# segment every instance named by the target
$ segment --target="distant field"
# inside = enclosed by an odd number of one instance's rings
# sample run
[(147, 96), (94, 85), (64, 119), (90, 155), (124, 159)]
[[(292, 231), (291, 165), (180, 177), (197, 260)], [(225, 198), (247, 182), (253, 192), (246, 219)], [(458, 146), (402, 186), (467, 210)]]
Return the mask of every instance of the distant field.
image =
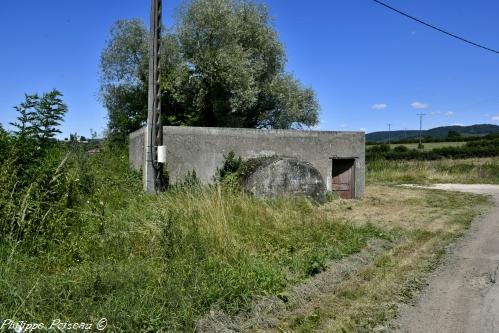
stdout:
[(499, 184), (499, 157), (492, 158), (449, 159), (429, 161), (406, 160), (394, 161), (380, 160), (367, 163), (367, 171), (366, 178), (368, 184), (386, 184), (409, 183), (482, 183)]
[[(462, 146), (467, 143), (465, 142), (431, 142), (427, 143), (424, 143), (424, 150), (431, 150), (435, 148), (450, 147), (458, 147)], [(409, 143), (407, 144), (390, 144), (391, 148), (393, 148), (397, 146), (405, 146), (410, 149), (417, 149), (419, 144), (415, 143)]]

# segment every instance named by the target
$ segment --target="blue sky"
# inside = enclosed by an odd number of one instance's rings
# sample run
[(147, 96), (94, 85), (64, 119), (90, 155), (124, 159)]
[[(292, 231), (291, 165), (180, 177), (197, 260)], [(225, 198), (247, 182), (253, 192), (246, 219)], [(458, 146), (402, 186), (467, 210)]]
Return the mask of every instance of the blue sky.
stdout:
[[(321, 106), (321, 122), (318, 128), (325, 130), (365, 130), (369, 132), (387, 129), (387, 124), (392, 123), (392, 129), (416, 129), (419, 125), (416, 113), (422, 111), (428, 114), (424, 122), (424, 128), (454, 124), (499, 123), (499, 55), (473, 47), (432, 30), (385, 9), (370, 0), (265, 0), (280, 37), (286, 47), (288, 60), (287, 69), (305, 84), (315, 89)], [(61, 90), (70, 109), (63, 127), (63, 137), (75, 132), (88, 136), (91, 129), (101, 132), (106, 128), (106, 113), (98, 99), (99, 58), (113, 21), (124, 18), (140, 18), (148, 22), (149, 0), (88, 0), (84, 1), (50, 0), (8, 1), (0, 3), (0, 108), (0, 121), (4, 126), (16, 116), (12, 108), (22, 101), (25, 92), (44, 92), (54, 88)], [(495, 0), (466, 1), (462, 0), (385, 0), (391, 5), (459, 35), (499, 50), (499, 2)], [(180, 0), (165, 1), (165, 24), (169, 27)]]

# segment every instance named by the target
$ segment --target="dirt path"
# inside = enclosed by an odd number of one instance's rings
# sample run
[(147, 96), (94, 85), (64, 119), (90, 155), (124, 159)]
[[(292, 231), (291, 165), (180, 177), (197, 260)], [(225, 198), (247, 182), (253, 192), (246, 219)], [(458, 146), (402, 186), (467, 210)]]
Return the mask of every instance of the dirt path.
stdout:
[(436, 271), (430, 279), (429, 285), (421, 297), (414, 306), (406, 305), (401, 309), (401, 314), (398, 322), (399, 328), (398, 332), (437, 332), (441, 333), (448, 332), (456, 333), (463, 332), (499, 332), (499, 281), (499, 253), (499, 185), (479, 185), (440, 184), (430, 187), (438, 189), (469, 192), (493, 195), (495, 206), (487, 214), (474, 221), (466, 235), (455, 244), (443, 266)]

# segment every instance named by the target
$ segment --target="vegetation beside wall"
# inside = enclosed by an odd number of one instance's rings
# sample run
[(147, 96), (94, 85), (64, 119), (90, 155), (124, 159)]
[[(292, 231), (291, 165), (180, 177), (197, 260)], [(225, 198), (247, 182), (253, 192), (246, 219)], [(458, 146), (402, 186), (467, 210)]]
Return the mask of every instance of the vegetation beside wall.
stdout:
[[(142, 195), (139, 174), (128, 171), (128, 162), (125, 150), (106, 149), (97, 155), (87, 156), (87, 166), (94, 177), (92, 191), (82, 197), (71, 209), (75, 212), (57, 237), (40, 229), (30, 243), (14, 238), (3, 238), (0, 244), (1, 267), (0, 298), (0, 312), (8, 317), (25, 320), (49, 321), (52, 317), (70, 321), (106, 317), (116, 331), (136, 331), (147, 328), (154, 331), (162, 330), (192, 331), (196, 320), (213, 306), (219, 306), (230, 314), (244, 310), (256, 295), (277, 294), (287, 286), (323, 271), (328, 260), (338, 259), (361, 250), (369, 239), (380, 237), (380, 231), (371, 225), (357, 227), (327, 216), (308, 200), (301, 198), (292, 199), (260, 200), (241, 192), (228, 191), (218, 186), (205, 188), (197, 186), (177, 187), (159, 196)], [(68, 167), (66, 175), (76, 173), (76, 163)], [(36, 255), (32, 251), (38, 243), (42, 245)]]

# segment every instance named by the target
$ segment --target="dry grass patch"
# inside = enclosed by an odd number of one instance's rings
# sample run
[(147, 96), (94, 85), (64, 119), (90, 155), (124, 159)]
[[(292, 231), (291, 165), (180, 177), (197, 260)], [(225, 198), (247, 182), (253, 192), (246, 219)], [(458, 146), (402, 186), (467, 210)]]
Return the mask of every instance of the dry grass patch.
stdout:
[(369, 332), (386, 329), (386, 324), (397, 314), (399, 302), (409, 302), (424, 285), (426, 276), (436, 265), (447, 244), (465, 231), (473, 217), (487, 207), (487, 199), (478, 195), (419, 189), (413, 189), (384, 186), (368, 186), (365, 198), (358, 200), (341, 200), (332, 202), (318, 208), (329, 219), (341, 221), (356, 227), (371, 225), (380, 230), (385, 239), (384, 243), (372, 243), (358, 254), (348, 256), (340, 260), (331, 260), (326, 263), (327, 270), (299, 284), (287, 288), (282, 297), (269, 297), (255, 303), (251, 311), (231, 317), (219, 311), (213, 312), (202, 320), (202, 327), (220, 331), (231, 330), (246, 332)]
[[(408, 231), (413, 230), (421, 230), (433, 232), (443, 231), (448, 232), (458, 232), (464, 229), (465, 223), (454, 223), (459, 219), (468, 220), (472, 214), (469, 205), (468, 196), (454, 195), (445, 191), (418, 189), (411, 189), (393, 186), (371, 185), (366, 187), (366, 192), (363, 198), (359, 200), (338, 200), (325, 205), (321, 208), (332, 217), (346, 220), (356, 225), (372, 224), (387, 230), (403, 229)], [(479, 196), (475, 196), (477, 201)]]

